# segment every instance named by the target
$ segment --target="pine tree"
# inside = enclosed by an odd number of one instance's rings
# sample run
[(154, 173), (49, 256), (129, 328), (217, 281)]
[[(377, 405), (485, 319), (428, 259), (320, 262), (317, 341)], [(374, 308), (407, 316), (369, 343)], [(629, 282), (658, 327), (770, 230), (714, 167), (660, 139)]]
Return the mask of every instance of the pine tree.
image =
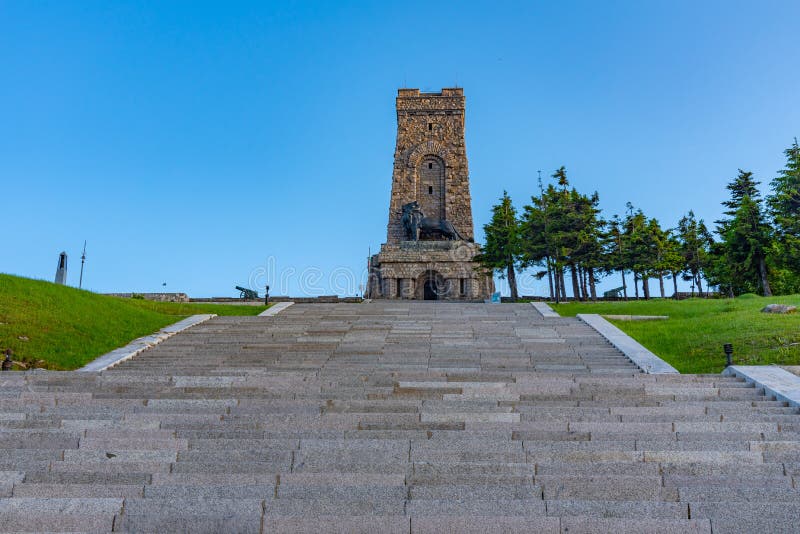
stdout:
[[(758, 189), (759, 181), (755, 181), (751, 172), (738, 169), (738, 173), (731, 183), (726, 185), (726, 189), (730, 192), (730, 199), (720, 203), (727, 209), (722, 213), (728, 217), (716, 221), (716, 233), (722, 237), (727, 231), (729, 226), (742, 204), (743, 199), (747, 197), (760, 201), (760, 193)], [(714, 264), (713, 271), (718, 273), (722, 270), (731, 271), (726, 267), (723, 268), (719, 258), (713, 258), (712, 263)], [(718, 247), (715, 249), (718, 255), (722, 249)], [(724, 264), (727, 260), (722, 257), (722, 261)]]
[(604, 260), (604, 267), (606, 272), (619, 271), (621, 276), (623, 295), (627, 301), (628, 296), (627, 289), (626, 272), (629, 268), (627, 252), (627, 236), (623, 229), (623, 224), (618, 215), (614, 215), (611, 220), (607, 222), (604, 237)]
[(560, 302), (560, 293), (558, 281), (555, 271), (555, 259), (553, 255), (555, 247), (552, 237), (553, 226), (550, 222), (553, 216), (553, 207), (549, 201), (553, 194), (553, 189), (550, 185), (546, 194), (540, 175), (538, 181), (539, 196), (532, 196), (530, 205), (524, 205), (524, 213), (520, 221), (522, 266), (526, 267), (541, 266), (546, 270), (537, 272), (534, 276), (540, 280), (547, 275), (550, 298)]
[(668, 239), (664, 256), (664, 267), (669, 270), (669, 274), (673, 282), (673, 298), (678, 298), (678, 288), (677, 283), (678, 277), (685, 266), (684, 258), (681, 252), (681, 244), (673, 230), (669, 230), (667, 235)]
[(524, 267), (542, 266), (546, 270), (535, 273), (537, 278), (541, 279), (547, 275), (550, 297), (559, 300), (560, 293), (554, 285), (554, 259), (552, 255), (553, 244), (551, 237), (551, 227), (548, 223), (549, 209), (544, 192), (540, 187), (541, 192), (540, 196), (532, 196), (531, 204), (524, 206), (524, 213), (520, 222), (522, 263)]
[(653, 218), (648, 222), (648, 228), (650, 232), (654, 254), (652, 268), (652, 274), (659, 279), (660, 298), (665, 298), (665, 290), (664, 281), (665, 277), (673, 276), (673, 273), (680, 269), (683, 263), (683, 259), (679, 252), (677, 244), (673, 238), (670, 230), (663, 230), (657, 220)]
[(771, 228), (765, 221), (760, 203), (748, 196), (744, 196), (741, 200), (740, 205), (733, 218), (725, 224), (725, 232), (722, 236), (724, 246), (723, 250), (728, 259), (727, 263), (731, 268), (731, 273), (736, 280), (753, 283), (765, 297), (772, 295), (768, 278), (767, 259), (768, 252), (771, 247)]
[(499, 204), (492, 207), (492, 218), (489, 224), (484, 226), (486, 242), (481, 253), (476, 258), (484, 268), (498, 272), (501, 278), (507, 277), (510, 288), (512, 301), (518, 299), (518, 293), (515, 270), (520, 264), (522, 250), (521, 246), (520, 225), (517, 219), (517, 213), (508, 194), (505, 190)]
[(753, 173), (738, 168), (738, 174), (734, 180), (726, 186), (730, 193), (730, 199), (722, 202), (722, 205), (728, 208), (724, 213), (730, 217), (734, 216), (742, 204), (745, 197), (755, 200), (761, 198), (757, 186), (761, 183), (753, 179)]
[(649, 298), (649, 287), (647, 283), (647, 278), (652, 267), (652, 249), (650, 233), (647, 227), (647, 220), (641, 209), (633, 211), (633, 206), (628, 202), (629, 213), (624, 220), (623, 225), (627, 243), (625, 254), (626, 258), (625, 263), (633, 273), (635, 298), (639, 299), (639, 280), (643, 283), (642, 288), (645, 299)]
[(598, 206), (599, 200), (597, 193), (587, 196), (570, 187), (565, 167), (561, 166), (552, 174), (555, 184), (548, 185), (546, 189), (540, 184), (540, 195), (531, 197), (531, 204), (525, 206), (521, 223), (522, 233), (522, 257), (524, 266), (544, 265), (547, 269), (536, 274), (541, 280), (546, 274), (551, 282), (551, 294), (558, 301), (566, 296), (564, 277), (565, 270), (570, 270), (573, 294), (576, 299), (596, 298), (596, 286), (598, 270), (603, 268), (603, 245), (601, 241), (603, 224)]
[(567, 178), (565, 166), (561, 166), (560, 168), (555, 171), (552, 177), (556, 179), (557, 183), (562, 189), (565, 193), (569, 185), (568, 179)]
[(572, 195), (575, 217), (575, 230), (577, 234), (577, 245), (572, 258), (576, 265), (580, 274), (580, 286), (582, 298), (596, 300), (596, 279), (599, 269), (603, 264), (603, 252), (602, 239), (605, 223), (600, 216), (599, 203), (599, 196), (596, 191), (590, 196), (580, 194), (573, 189)]
[(522, 233), (522, 263), (526, 266), (545, 264), (546, 269), (545, 273), (552, 278), (551, 290), (557, 302), (566, 298), (564, 279), (564, 270), (567, 265), (569, 251), (571, 250), (571, 236), (568, 205), (565, 200), (568, 196), (566, 175), (562, 172), (561, 190), (550, 184), (546, 189), (540, 188), (540, 195), (531, 197), (531, 204), (525, 206), (521, 223)]
[(768, 277), (768, 257), (772, 248), (772, 229), (766, 219), (759, 192), (757, 188), (759, 182), (753, 179), (753, 174), (739, 169), (738, 174), (726, 187), (730, 192), (730, 199), (722, 203), (727, 209), (724, 213), (729, 216), (717, 222), (717, 231), (722, 241), (722, 246), (714, 248), (715, 256), (711, 270), (713, 280), (733, 294), (749, 291), (760, 291), (764, 296), (772, 295)]
[(684, 271), (687, 275), (685, 278), (698, 288), (699, 296), (703, 296), (702, 280), (710, 263), (709, 252), (713, 243), (713, 239), (702, 219), (697, 220), (692, 210), (679, 221), (676, 236), (680, 244), (680, 251), (684, 259)]
[(709, 250), (709, 262), (706, 268), (706, 277), (709, 283), (718, 287), (720, 292), (732, 299), (737, 294), (754, 291), (752, 287), (742, 285), (742, 281), (737, 278), (734, 272), (736, 266), (729, 264), (730, 259), (725, 251), (725, 243), (722, 241), (717, 241), (712, 244)]
[(557, 268), (556, 273), (562, 297), (566, 299), (565, 269), (569, 268), (571, 275), (573, 298), (578, 299), (579, 295), (576, 267), (571, 255), (577, 246), (577, 233), (575, 227), (575, 215), (565, 167), (561, 166), (552, 176), (559, 188), (550, 186), (547, 191), (548, 203), (551, 213), (550, 222), (552, 230), (552, 236), (555, 242), (554, 253)]
[(779, 264), (790, 271), (794, 276), (800, 278), (800, 148), (796, 138), (793, 145), (784, 152), (787, 160), (786, 167), (780, 171), (778, 176), (771, 181), (772, 194), (766, 199), (774, 222), (775, 230), (775, 237), (778, 250), (777, 259)]

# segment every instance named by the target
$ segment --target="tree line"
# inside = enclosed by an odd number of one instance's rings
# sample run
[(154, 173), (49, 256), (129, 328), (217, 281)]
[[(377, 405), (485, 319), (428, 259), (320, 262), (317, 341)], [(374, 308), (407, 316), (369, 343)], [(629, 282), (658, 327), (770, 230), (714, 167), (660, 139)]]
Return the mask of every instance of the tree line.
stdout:
[(552, 182), (545, 186), (539, 176), (537, 192), (519, 213), (506, 191), (493, 208), (491, 220), (484, 226), (485, 244), (477, 258), (482, 268), (496, 272), (509, 283), (512, 299), (518, 299), (516, 273), (524, 269), (535, 268), (534, 276), (540, 280), (547, 278), (551, 299), (566, 300), (568, 285), (574, 298), (596, 300), (598, 280), (611, 276), (618, 277), (619, 287), (607, 293), (617, 296), (649, 299), (652, 295), (651, 282), (657, 281), (659, 296), (666, 297), (665, 285), (671, 281), (673, 295), (678, 296), (678, 279), (688, 281), (701, 297), (712, 291), (731, 297), (745, 293), (758, 293), (765, 296), (800, 292), (800, 148), (796, 139), (785, 152), (786, 166), (770, 182), (770, 194), (762, 199), (752, 172), (740, 170), (727, 186), (729, 198), (721, 204), (726, 208), (712, 230), (690, 210), (670, 229), (629, 203), (625, 214), (604, 218), (599, 207), (599, 193), (583, 194), (570, 185), (565, 166), (552, 173)]

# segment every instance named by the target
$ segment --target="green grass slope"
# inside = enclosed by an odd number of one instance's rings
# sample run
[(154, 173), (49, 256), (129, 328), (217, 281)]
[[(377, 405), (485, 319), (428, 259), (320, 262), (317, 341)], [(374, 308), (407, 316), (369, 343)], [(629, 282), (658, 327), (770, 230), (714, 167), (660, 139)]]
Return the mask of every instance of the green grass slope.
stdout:
[(100, 355), (126, 344), (136, 338), (153, 333), (190, 315), (205, 313), (215, 313), (219, 315), (255, 315), (264, 310), (266, 306), (250, 306), (180, 303), (164, 303), (112, 297), (42, 281), (0, 274), (0, 352), (10, 347), (14, 352), (14, 359), (30, 366), (61, 370), (77, 369)]
[(668, 315), (670, 319), (662, 321), (610, 321), (682, 373), (719, 373), (724, 367), (725, 358), (722, 347), (723, 343), (732, 343), (734, 347), (734, 363), (742, 365), (758, 365), (767, 364), (800, 365), (800, 313), (782, 315), (760, 313), (760, 309), (770, 303), (800, 305), (800, 295), (783, 296), (766, 298), (748, 295), (733, 299), (692, 299), (680, 301), (658, 299), (647, 301), (576, 303), (552, 305), (560, 315), (569, 316), (584, 313), (631, 315)]

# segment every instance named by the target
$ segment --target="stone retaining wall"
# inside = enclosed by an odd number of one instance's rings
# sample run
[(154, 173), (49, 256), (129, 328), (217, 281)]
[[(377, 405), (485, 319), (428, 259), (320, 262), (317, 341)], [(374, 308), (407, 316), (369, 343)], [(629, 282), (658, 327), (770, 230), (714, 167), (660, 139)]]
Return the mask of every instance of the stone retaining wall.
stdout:
[(161, 302), (189, 302), (190, 299), (186, 293), (107, 293), (104, 295), (126, 298), (133, 298), (135, 296), (140, 297), (146, 300)]
[[(360, 297), (340, 297), (335, 294), (330, 296), (306, 297), (274, 296), (269, 296), (270, 303), (283, 302), (308, 303), (360, 303), (363, 299)], [(228, 297), (212, 297), (210, 298), (191, 298), (187, 301), (195, 303), (242, 303), (244, 302), (256, 304), (262, 304), (264, 300), (263, 297), (244, 301), (240, 298)]]

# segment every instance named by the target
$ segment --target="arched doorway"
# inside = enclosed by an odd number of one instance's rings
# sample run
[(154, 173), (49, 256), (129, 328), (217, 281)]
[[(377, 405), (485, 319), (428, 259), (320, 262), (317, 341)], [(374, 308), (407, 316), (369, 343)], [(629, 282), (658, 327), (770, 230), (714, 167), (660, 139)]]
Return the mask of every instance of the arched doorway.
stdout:
[(429, 279), (425, 281), (423, 288), (423, 300), (438, 300), (438, 295), (436, 291), (436, 287), (435, 280)]
[(433, 270), (428, 270), (419, 275), (416, 281), (416, 293), (415, 298), (419, 300), (440, 300), (446, 297), (448, 293), (448, 286), (447, 282), (441, 274)]

